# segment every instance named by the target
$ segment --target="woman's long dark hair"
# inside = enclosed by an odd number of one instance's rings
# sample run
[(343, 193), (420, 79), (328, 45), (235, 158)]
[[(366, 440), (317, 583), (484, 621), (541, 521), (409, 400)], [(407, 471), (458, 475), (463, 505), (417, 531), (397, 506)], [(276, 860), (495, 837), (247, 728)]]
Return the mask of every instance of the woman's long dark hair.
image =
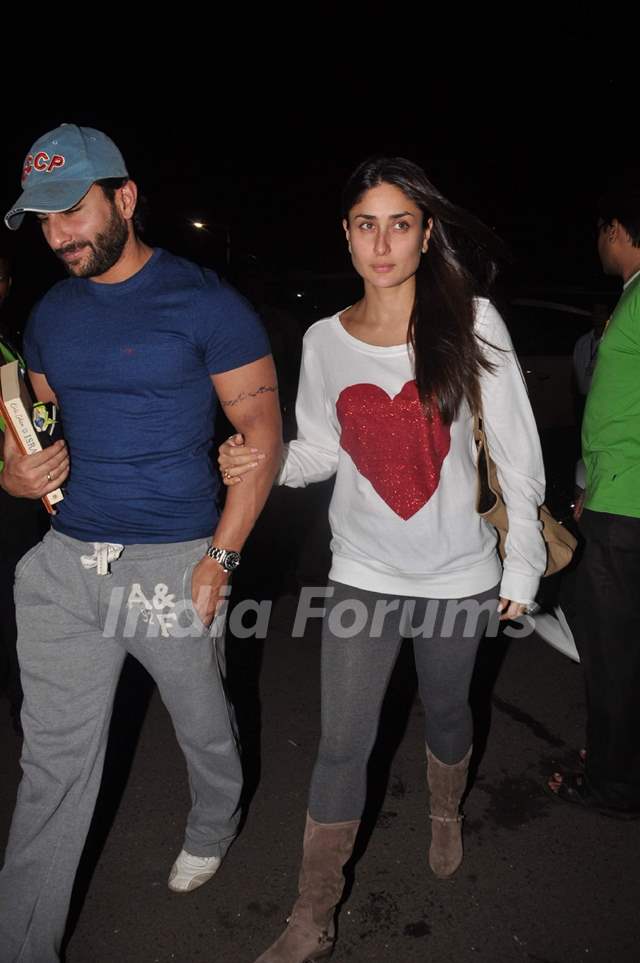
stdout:
[(474, 411), (479, 410), (481, 369), (492, 370), (493, 365), (485, 358), (480, 341), (474, 333), (474, 297), (487, 293), (497, 273), (497, 256), (505, 253), (501, 243), (492, 231), (472, 215), (448, 201), (429, 180), (419, 166), (403, 158), (376, 157), (363, 162), (349, 178), (342, 195), (342, 211), (345, 218), (366, 191), (385, 182), (396, 186), (421, 209), (425, 226), (428, 218), (434, 219), (427, 253), (422, 256), (416, 275), (416, 294), (409, 325), (409, 339), (414, 351), (416, 381), (419, 395), (428, 412), (431, 399), (437, 399), (443, 421), (448, 424), (453, 421), (464, 397)]

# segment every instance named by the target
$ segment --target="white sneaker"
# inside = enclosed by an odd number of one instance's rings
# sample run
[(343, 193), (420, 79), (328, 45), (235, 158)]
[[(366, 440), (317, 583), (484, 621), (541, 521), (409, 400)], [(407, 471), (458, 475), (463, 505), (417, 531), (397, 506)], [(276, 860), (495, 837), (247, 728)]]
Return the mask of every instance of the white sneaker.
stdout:
[(551, 646), (575, 662), (581, 662), (579, 657), (572, 633), (561, 607), (557, 605), (554, 609), (554, 615), (547, 613), (541, 613), (534, 616), (535, 630), (538, 635)]
[(221, 858), (217, 856), (205, 857), (199, 857), (191, 855), (183, 849), (179, 854), (171, 869), (168, 880), (168, 888), (174, 892), (181, 893), (190, 892), (207, 882), (217, 871), (221, 863)]

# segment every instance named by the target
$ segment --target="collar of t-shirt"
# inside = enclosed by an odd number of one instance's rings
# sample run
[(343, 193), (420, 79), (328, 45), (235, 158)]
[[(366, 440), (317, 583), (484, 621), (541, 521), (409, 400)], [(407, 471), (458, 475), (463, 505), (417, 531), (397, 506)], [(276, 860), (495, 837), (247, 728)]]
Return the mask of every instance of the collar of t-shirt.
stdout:
[(155, 281), (158, 270), (163, 270), (159, 263), (165, 253), (162, 248), (155, 247), (147, 261), (133, 274), (120, 282), (104, 283), (96, 282), (89, 278), (70, 278), (86, 292), (97, 298), (104, 300), (115, 300), (121, 297), (129, 296), (143, 286)]
[(625, 282), (623, 286), (623, 290), (624, 290), (636, 280), (640, 275), (640, 270), (638, 270)]

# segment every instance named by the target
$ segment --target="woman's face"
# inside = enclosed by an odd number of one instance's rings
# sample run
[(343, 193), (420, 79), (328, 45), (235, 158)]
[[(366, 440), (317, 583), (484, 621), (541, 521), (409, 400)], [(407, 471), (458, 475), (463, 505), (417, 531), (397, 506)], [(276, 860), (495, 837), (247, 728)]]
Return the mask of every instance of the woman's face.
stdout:
[(414, 276), (421, 258), (426, 251), (433, 223), (430, 218), (424, 226), (422, 211), (401, 189), (389, 183), (383, 183), (366, 191), (350, 211), (343, 225), (349, 244), (354, 267), (365, 281), (379, 288), (389, 288), (401, 285)]

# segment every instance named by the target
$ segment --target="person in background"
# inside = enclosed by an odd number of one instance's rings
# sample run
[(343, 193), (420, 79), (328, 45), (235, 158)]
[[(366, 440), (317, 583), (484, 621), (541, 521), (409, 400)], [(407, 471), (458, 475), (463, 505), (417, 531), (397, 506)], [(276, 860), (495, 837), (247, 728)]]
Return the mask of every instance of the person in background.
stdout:
[(598, 358), (586, 404), (582, 429), (582, 450), (586, 473), (586, 490), (580, 524), (585, 543), (576, 578), (577, 609), (574, 632), (584, 674), (586, 697), (586, 746), (583, 769), (553, 773), (547, 785), (558, 800), (619, 817), (640, 815), (640, 614), (636, 601), (640, 575), (640, 180), (622, 180), (611, 187), (599, 202), (598, 251), (604, 272), (622, 279), (623, 291), (599, 345)]
[(576, 387), (579, 396), (585, 400), (589, 390), (597, 358), (598, 348), (604, 332), (610, 313), (606, 304), (597, 303), (593, 305), (592, 312), (593, 325), (591, 329), (579, 337), (575, 343), (572, 358), (573, 370)]

